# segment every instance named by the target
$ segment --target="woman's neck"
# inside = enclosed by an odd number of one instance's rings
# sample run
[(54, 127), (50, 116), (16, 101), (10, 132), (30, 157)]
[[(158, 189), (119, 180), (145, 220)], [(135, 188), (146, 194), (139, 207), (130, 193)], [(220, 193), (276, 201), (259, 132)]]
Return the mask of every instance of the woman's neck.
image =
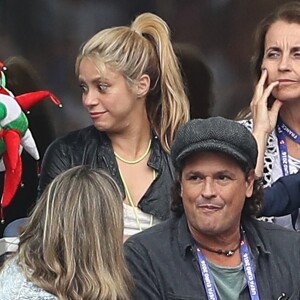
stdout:
[(144, 154), (149, 144), (151, 137), (151, 133), (150, 122), (141, 126), (136, 126), (133, 128), (128, 128), (120, 133), (108, 134), (109, 137), (112, 143), (113, 148), (115, 152), (126, 159), (131, 160), (137, 160), (140, 156)]

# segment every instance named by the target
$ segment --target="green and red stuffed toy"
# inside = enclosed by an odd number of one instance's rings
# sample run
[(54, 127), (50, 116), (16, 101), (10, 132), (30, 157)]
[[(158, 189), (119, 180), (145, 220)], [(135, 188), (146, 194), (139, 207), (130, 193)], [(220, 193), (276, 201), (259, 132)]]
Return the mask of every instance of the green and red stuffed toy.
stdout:
[(34, 159), (39, 160), (39, 155), (37, 147), (28, 125), (28, 121), (25, 112), (29, 112), (30, 107), (47, 97), (49, 97), (54, 103), (60, 107), (62, 107), (61, 102), (53, 94), (48, 91), (40, 91), (23, 94), (18, 96), (14, 96), (13, 93), (6, 88), (6, 80), (4, 72), (5, 68), (4, 64), (0, 60), (0, 144), (0, 155), (3, 159), (2, 168), (0, 165), (0, 171), (5, 171), (4, 184), (0, 210), (1, 223), (4, 221), (3, 210), (5, 208), (10, 204), (17, 190), (21, 183), (22, 171), (21, 153), (23, 149), (29, 153)]

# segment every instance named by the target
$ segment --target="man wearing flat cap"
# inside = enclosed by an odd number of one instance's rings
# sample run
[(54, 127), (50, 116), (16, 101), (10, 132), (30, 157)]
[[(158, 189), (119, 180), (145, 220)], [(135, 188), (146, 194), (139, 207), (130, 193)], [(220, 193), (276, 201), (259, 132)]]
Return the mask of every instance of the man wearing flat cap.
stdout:
[(260, 221), (255, 218), (261, 208), (262, 186), (254, 173), (257, 157), (257, 145), (251, 133), (242, 125), (234, 121), (218, 117), (206, 119), (196, 119), (187, 123), (180, 128), (171, 149), (171, 156), (177, 175), (176, 190), (171, 208), (174, 213), (170, 219), (130, 238), (125, 244), (125, 256), (135, 283), (134, 300), (172, 300), (213, 299), (218, 300), (259, 299), (267, 300), (276, 299), (300, 299), (300, 237), (298, 233), (270, 223)]

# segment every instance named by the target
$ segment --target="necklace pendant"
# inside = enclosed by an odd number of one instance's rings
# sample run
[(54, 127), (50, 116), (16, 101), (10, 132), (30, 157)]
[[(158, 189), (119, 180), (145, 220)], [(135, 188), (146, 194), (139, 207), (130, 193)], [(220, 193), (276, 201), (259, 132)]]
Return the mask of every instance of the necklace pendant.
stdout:
[(226, 251), (226, 256), (229, 257), (233, 255), (234, 255), (235, 251), (231, 250), (227, 250), (229, 251)]

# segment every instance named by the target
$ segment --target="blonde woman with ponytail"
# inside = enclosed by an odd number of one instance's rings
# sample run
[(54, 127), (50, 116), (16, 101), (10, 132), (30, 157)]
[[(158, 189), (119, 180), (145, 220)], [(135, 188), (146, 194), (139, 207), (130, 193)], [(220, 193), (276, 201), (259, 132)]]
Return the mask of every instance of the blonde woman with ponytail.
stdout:
[(170, 192), (173, 180), (173, 168), (169, 159), (169, 149), (178, 128), (189, 119), (189, 104), (186, 96), (178, 63), (171, 44), (169, 27), (163, 19), (151, 13), (144, 13), (137, 17), (129, 27), (123, 26), (105, 29), (96, 34), (82, 46), (76, 61), (75, 69), (82, 92), (82, 101), (93, 122), (92, 126), (70, 133), (54, 142), (48, 150), (43, 162), (39, 188), (40, 192), (56, 175), (73, 166), (83, 164), (107, 170), (116, 181), (123, 193), (124, 218), (125, 224), (124, 237), (132, 235), (168, 218), (171, 198)]
[(111, 177), (103, 170), (93, 170), (85, 166), (79, 166), (70, 169), (56, 177), (48, 186), (41, 196), (20, 236), (20, 242), (18, 251), (6, 261), (0, 273), (0, 299), (8, 300), (42, 299), (51, 300), (131, 300), (130, 293), (132, 286), (132, 282), (124, 261), (123, 252), (123, 212), (121, 192)]

